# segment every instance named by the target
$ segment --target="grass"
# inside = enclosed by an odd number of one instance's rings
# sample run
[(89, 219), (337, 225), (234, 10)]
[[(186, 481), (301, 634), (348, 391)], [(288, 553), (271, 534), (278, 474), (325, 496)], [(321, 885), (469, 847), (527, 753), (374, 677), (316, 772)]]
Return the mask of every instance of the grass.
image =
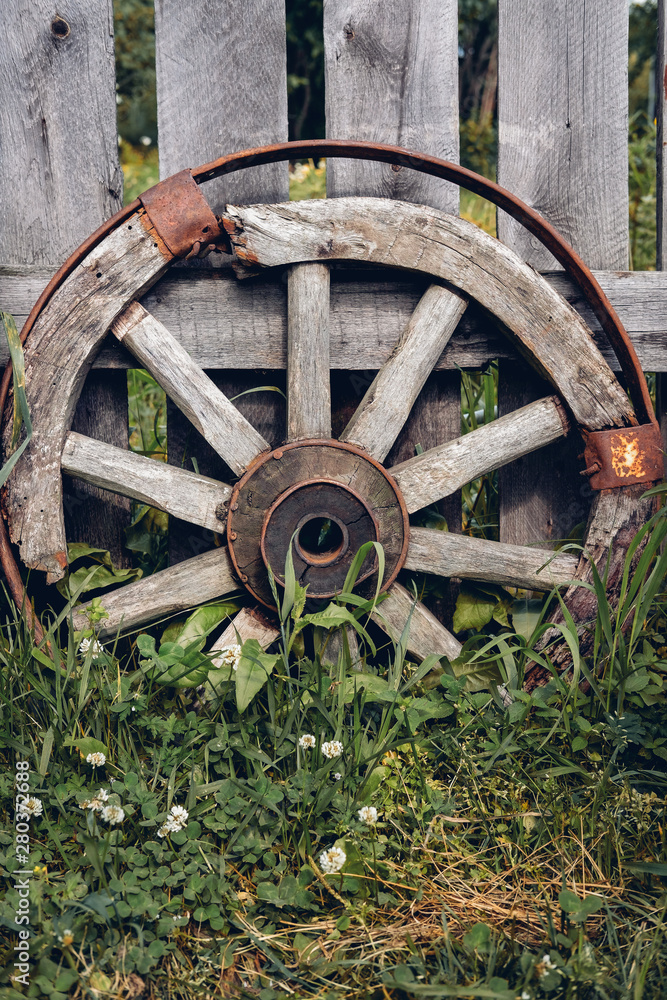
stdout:
[[(600, 600), (595, 656), (574, 665), (590, 679), (586, 691), (561, 676), (529, 695), (522, 690), (523, 669), (536, 656), (549, 664), (549, 650), (536, 652), (542, 625), (527, 639), (505, 624), (483, 635), (470, 631), (459, 661), (410, 662), (401, 636), (389, 643), (367, 618), (373, 602), (344, 597), (313, 613), (287, 567), (280, 642), (264, 654), (250, 641), (212, 671), (205, 644), (233, 612), (233, 605), (212, 606), (99, 650), (92, 640), (103, 611), (103, 595), (86, 631), (69, 632), (66, 612), (45, 622), (46, 638), (37, 645), (19, 614), (10, 613), (0, 634), (2, 754), (0, 864), (9, 884), (0, 911), (5, 972), (0, 977), (0, 996), (107, 997), (337, 997), (658, 998), (664, 995), (667, 846), (663, 815), (667, 792), (667, 596), (661, 592), (667, 555), (661, 552), (667, 523), (662, 510), (646, 530), (646, 554), (628, 578), (617, 613)], [(41, 803), (30, 820), (29, 854), (20, 858), (30, 876), (30, 992), (13, 988), (8, 980), (20, 898), (12, 885), (15, 760), (29, 762), (31, 792)], [(340, 626), (356, 629), (362, 664), (353, 664), (346, 647), (332, 663), (326, 657), (327, 642)], [(346, 856), (341, 870), (327, 874), (326, 852), (336, 847)], [(121, 823), (111, 825), (101, 808), (116, 804), (124, 813)], [(106, 803), (94, 803), (101, 787), (109, 793)]]

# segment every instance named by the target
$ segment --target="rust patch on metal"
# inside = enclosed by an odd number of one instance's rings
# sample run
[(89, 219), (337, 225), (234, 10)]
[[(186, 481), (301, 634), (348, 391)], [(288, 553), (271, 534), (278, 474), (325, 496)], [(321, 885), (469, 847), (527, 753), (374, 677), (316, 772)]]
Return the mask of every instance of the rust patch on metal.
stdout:
[(196, 248), (197, 255), (210, 245), (214, 245), (222, 239), (226, 243), (226, 237), (221, 226), (192, 175), (190, 170), (186, 169), (162, 181), (142, 194), (140, 200), (153, 226), (174, 257), (186, 257)]
[(658, 481), (664, 477), (663, 445), (659, 427), (655, 422), (637, 426), (593, 432), (587, 435), (584, 456), (586, 467), (584, 474), (589, 475), (591, 488), (599, 490)]

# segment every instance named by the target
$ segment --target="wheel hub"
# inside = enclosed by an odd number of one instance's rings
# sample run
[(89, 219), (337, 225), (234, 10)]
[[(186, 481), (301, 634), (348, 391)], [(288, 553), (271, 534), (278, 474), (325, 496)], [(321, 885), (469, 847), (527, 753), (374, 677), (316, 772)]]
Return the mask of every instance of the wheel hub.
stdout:
[[(406, 557), (409, 534), (408, 515), (398, 487), (382, 466), (356, 447), (337, 441), (317, 441), (293, 443), (260, 456), (233, 490), (228, 521), (229, 551), (237, 573), (248, 590), (266, 606), (275, 606), (266, 571), (270, 568), (278, 585), (284, 586), (284, 568), (291, 541), (296, 580), (308, 588), (308, 598), (326, 599), (341, 591), (354, 557), (364, 543), (375, 540), (383, 546), (385, 557), (384, 590), (393, 582)], [(378, 563), (373, 551), (366, 558), (357, 577), (359, 593), (371, 593), (377, 585)]]

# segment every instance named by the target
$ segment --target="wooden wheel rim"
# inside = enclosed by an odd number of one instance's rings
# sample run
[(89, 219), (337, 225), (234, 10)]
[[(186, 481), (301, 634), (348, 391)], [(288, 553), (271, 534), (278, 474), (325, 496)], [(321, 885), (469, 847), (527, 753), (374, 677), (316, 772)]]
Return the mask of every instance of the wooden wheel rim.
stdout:
[[(52, 345), (53, 323), (61, 325), (62, 317), (59, 313), (67, 284), (84, 285), (88, 290), (88, 301), (96, 303), (98, 315), (93, 331), (89, 322), (84, 344), (77, 338), (70, 323), (66, 333), (73, 348), (74, 374), (65, 406), (46, 408), (47, 416), (53, 418), (49, 426), (36, 427), (37, 437), (41, 435), (48, 440), (46, 471), (51, 493), (43, 487), (36, 490), (32, 506), (44, 503), (54, 512), (54, 497), (60, 507), (60, 456), (80, 387), (94, 355), (108, 327), (139, 290), (144, 290), (161, 276), (174, 258), (145, 213), (134, 204), (106, 225), (100, 233), (108, 235), (102, 244), (93, 236), (61, 271), (33, 311), (24, 331), (24, 337), (35, 326), (35, 334), (28, 344), (27, 359), (37, 377), (48, 367), (50, 357), (40, 359), (35, 356), (37, 342), (42, 350), (45, 343)], [(22, 505), (20, 500), (12, 507), (11, 500), (12, 490), (16, 498), (26, 483), (25, 475), (17, 488), (15, 483), (9, 484), (10, 506), (8, 517), (13, 540), (20, 541), (31, 550), (25, 560), (28, 565), (45, 570), (49, 579), (57, 579), (65, 571), (66, 553), (64, 545), (59, 547), (32, 545), (30, 537), (23, 537), (24, 512), (17, 513)], [(92, 277), (107, 279), (107, 274), (101, 268), (113, 262), (114, 242), (128, 244), (137, 264), (133, 281), (115, 271), (111, 281), (101, 281), (99, 293), (90, 292)], [(240, 166), (245, 166), (298, 155), (301, 147), (310, 149), (312, 144), (297, 144), (265, 151), (251, 151), (235, 155)], [(375, 148), (367, 144), (342, 144), (336, 148), (335, 144), (328, 151), (328, 155), (363, 155), (372, 159), (371, 151)], [(194, 172), (202, 179), (240, 167), (232, 164), (234, 157), (225, 159), (222, 167), (211, 164)], [(389, 150), (395, 158), (412, 157), (416, 161), (405, 164), (418, 169), (428, 169), (430, 159), (404, 150)], [(473, 175), (443, 161), (436, 161), (440, 166), (440, 174), (460, 181), (463, 174), (469, 182)], [(615, 417), (606, 421), (605, 426), (621, 426), (637, 422), (630, 406), (623, 413), (621, 407)], [(15, 581), (18, 573), (6, 540), (2, 552), (4, 566), (10, 580)], [(497, 195), (491, 199), (500, 204), (504, 198), (512, 197), (480, 177), (474, 183), (488, 195), (492, 187)], [(577, 399), (563, 393), (581, 426), (586, 426), (576, 411)], [(282, 262), (295, 263), (312, 259), (321, 260), (323, 255), (319, 251), (314, 257), (306, 255)], [(523, 205), (518, 215), (524, 223), (536, 214)], [(231, 230), (238, 226), (240, 216), (237, 209), (235, 214), (226, 217)], [(543, 223), (541, 235), (538, 223), (532, 223), (534, 232), (542, 239), (549, 228)], [(134, 224), (136, 238), (119, 240), (118, 234), (132, 230)], [(109, 286), (114, 285), (116, 298), (110, 303)], [(610, 384), (618, 385), (610, 370)], [(387, 159), (386, 146), (383, 154), (376, 157)], [(6, 372), (4, 385), (6, 394), (8, 376)], [(431, 216), (439, 213), (421, 209)], [(327, 259), (337, 259), (333, 251)], [(64, 531), (60, 531), (60, 538), (64, 543)], [(579, 260), (572, 252), (571, 260)], [(614, 405), (621, 406), (617, 397)], [(440, 279), (447, 276), (435, 273)], [(468, 187), (473, 187), (473, 183), (464, 183)], [(609, 314), (613, 317), (613, 311), (609, 306)], [(554, 251), (553, 240), (549, 247)], [(32, 496), (27, 491), (23, 497)], [(521, 204), (512, 199), (513, 204)]]

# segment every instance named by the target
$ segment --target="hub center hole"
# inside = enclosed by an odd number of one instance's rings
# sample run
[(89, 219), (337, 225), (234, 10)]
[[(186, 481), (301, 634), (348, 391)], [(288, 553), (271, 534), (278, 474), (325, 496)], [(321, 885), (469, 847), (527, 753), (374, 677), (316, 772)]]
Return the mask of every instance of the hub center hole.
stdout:
[(348, 545), (349, 537), (345, 525), (336, 518), (322, 514), (306, 516), (302, 521), (296, 537), (296, 549), (303, 559), (312, 565), (325, 565), (334, 561)]

